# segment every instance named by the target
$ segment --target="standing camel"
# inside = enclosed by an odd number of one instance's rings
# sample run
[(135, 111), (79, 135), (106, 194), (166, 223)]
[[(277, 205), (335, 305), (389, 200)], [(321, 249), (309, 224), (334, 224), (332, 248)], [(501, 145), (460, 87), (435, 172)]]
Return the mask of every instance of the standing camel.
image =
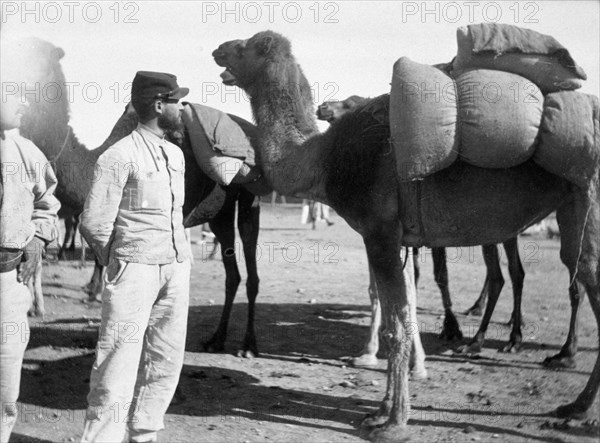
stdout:
[[(524, 276), (524, 271), (519, 255), (517, 237), (503, 243), (507, 255), (509, 271), (513, 288), (514, 308), (511, 316), (512, 328), (508, 344), (500, 349), (504, 352), (516, 352), (520, 349), (522, 342), (521, 326), (522, 322), (521, 305)], [(462, 332), (453, 312), (450, 294), (445, 248), (432, 248), (434, 278), (441, 292), (444, 311), (444, 322), (440, 338), (445, 340), (462, 339)], [(352, 362), (359, 365), (370, 362), (377, 362), (376, 355), (378, 348), (378, 332), (380, 328), (380, 307), (372, 279), (369, 284), (369, 292), (371, 303), (372, 318), (369, 337), (360, 356)], [(318, 119), (333, 123), (340, 120), (342, 116), (356, 108), (367, 104), (371, 99), (354, 95), (342, 101), (327, 101), (318, 106), (316, 115)], [(488, 295), (490, 285), (499, 285), (501, 289), (505, 283), (499, 266), (487, 270), (485, 282), (480, 294), (473, 306), (467, 310), (466, 314), (480, 315)], [(490, 308), (482, 320), (480, 328), (469, 344), (459, 347), (460, 352), (480, 352), (484, 342), (487, 329), (497, 300), (490, 298)], [(482, 248), (486, 263), (492, 263), (499, 264), (498, 250), (496, 245), (484, 245)], [(417, 259), (414, 260), (416, 287), (420, 273)], [(390, 99), (388, 93), (377, 99), (383, 102)], [(390, 125), (383, 114), (381, 124)], [(418, 253), (418, 248), (414, 248), (415, 258)]]
[[(19, 57), (24, 61), (23, 82), (33, 85), (40, 91), (52, 91), (57, 87), (61, 88), (59, 92), (54, 92), (60, 99), (42, 96), (29, 97), (30, 107), (21, 127), (21, 134), (34, 142), (52, 163), (58, 179), (56, 194), (62, 205), (76, 211), (81, 211), (93, 179), (96, 160), (107, 149), (134, 129), (137, 124), (137, 117), (131, 106), (123, 115), (104, 143), (96, 149), (88, 150), (77, 138), (69, 124), (69, 105), (65, 79), (60, 62), (65, 52), (48, 42), (35, 38), (30, 38), (19, 42)], [(238, 226), (246, 260), (247, 272), (248, 318), (247, 329), (243, 344), (237, 355), (250, 357), (258, 354), (254, 328), (254, 310), (259, 284), (256, 262), (256, 246), (258, 237), (260, 212), (259, 199), (243, 186), (235, 185), (220, 187), (200, 170), (191, 151), (186, 153), (186, 196), (184, 216), (195, 209), (198, 216), (206, 217), (221, 246), (226, 276), (225, 285), (226, 299), (219, 326), (209, 341), (204, 345), (206, 350), (213, 352), (223, 351), (226, 339), (229, 316), (241, 278), (235, 254), (235, 235), (234, 226), (236, 203), (238, 208)], [(93, 276), (88, 288), (91, 300), (97, 300), (103, 289), (103, 267), (96, 262)]]
[[(439, 247), (494, 244), (508, 240), (556, 210), (561, 233), (561, 258), (569, 271), (572, 284), (586, 289), (600, 330), (600, 229), (599, 172), (597, 168), (586, 191), (544, 170), (531, 160), (508, 169), (485, 169), (472, 166), (460, 161), (417, 182), (398, 181), (393, 151), (389, 147), (390, 130), (360, 108), (347, 114), (323, 134), (318, 134), (309, 84), (292, 54), (289, 40), (271, 31), (264, 31), (246, 40), (235, 40), (224, 43), (212, 53), (216, 63), (227, 70), (221, 75), (226, 84), (234, 84), (245, 90), (250, 98), (252, 111), (260, 133), (259, 152), (265, 177), (277, 192), (321, 201), (331, 206), (363, 237), (379, 293), (390, 352), (386, 393), (378, 411), (363, 424), (374, 427), (369, 438), (379, 441), (398, 441), (407, 437), (406, 425), (410, 408), (408, 391), (409, 323), (410, 299), (416, 297), (410, 254), (404, 272), (400, 255), (401, 245)], [(574, 402), (559, 407), (556, 412), (560, 417), (582, 416), (592, 405), (600, 385), (600, 354), (586, 386)], [(429, 198), (419, 208), (416, 202), (421, 193)], [(289, 170), (300, 171), (291, 178)]]

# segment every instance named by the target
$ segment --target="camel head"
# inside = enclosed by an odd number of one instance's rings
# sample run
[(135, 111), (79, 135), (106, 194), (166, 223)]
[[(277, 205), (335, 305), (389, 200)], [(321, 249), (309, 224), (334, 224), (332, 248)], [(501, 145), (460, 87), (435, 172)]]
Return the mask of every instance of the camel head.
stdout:
[(217, 65), (224, 67), (225, 71), (220, 75), (225, 85), (235, 85), (245, 89), (251, 88), (259, 79), (263, 77), (263, 73), (271, 67), (285, 59), (292, 61), (291, 45), (288, 39), (272, 31), (263, 31), (246, 40), (234, 40), (223, 43), (212, 53)]
[(11, 65), (2, 69), (3, 73), (8, 72), (3, 78), (3, 82), (13, 81), (15, 86), (20, 88), (29, 104), (29, 109), (23, 118), (20, 131), (22, 135), (32, 140), (48, 158), (52, 158), (61, 148), (65, 142), (67, 135), (70, 131), (68, 127), (69, 119), (69, 98), (65, 78), (60, 61), (65, 54), (63, 50), (49, 42), (32, 37), (22, 39), (3, 42), (3, 60), (11, 60)]
[(16, 81), (20, 83), (25, 83), (28, 91), (33, 89), (39, 84), (41, 87), (49, 81), (56, 81), (56, 72), (60, 71), (63, 83), (64, 79), (60, 65), (60, 60), (65, 54), (61, 48), (55, 46), (51, 43), (34, 37), (30, 37), (18, 40), (11, 40), (3, 41), (2, 46), (2, 54), (4, 60), (10, 60), (9, 66), (3, 66), (2, 71), (5, 76), (5, 81)]
[(355, 109), (360, 105), (364, 103), (369, 99), (354, 95), (342, 101), (327, 101), (318, 106), (316, 114), (318, 119), (332, 123), (339, 120), (344, 115), (348, 112)]

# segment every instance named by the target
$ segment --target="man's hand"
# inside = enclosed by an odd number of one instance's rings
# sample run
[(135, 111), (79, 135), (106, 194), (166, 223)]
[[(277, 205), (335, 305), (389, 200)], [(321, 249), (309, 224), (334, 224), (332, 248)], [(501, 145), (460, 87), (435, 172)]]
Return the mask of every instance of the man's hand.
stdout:
[(24, 249), (23, 260), (18, 267), (17, 280), (25, 284), (28, 284), (36, 269), (41, 259), (45, 246), (45, 242), (41, 239), (37, 237), (33, 237), (33, 238)]

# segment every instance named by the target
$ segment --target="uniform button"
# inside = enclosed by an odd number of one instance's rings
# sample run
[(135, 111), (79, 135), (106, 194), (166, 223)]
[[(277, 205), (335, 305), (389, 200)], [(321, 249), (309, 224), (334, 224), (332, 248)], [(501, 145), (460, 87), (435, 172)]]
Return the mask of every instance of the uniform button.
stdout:
[(144, 200), (141, 205), (142, 208), (146, 208), (148, 206), (148, 202), (145, 200)]

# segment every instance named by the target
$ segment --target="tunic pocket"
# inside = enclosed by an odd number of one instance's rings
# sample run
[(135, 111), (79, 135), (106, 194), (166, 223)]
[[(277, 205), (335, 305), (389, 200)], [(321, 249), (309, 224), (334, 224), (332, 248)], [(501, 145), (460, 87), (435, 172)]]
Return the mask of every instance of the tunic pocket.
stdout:
[(171, 202), (169, 177), (166, 172), (149, 172), (141, 174), (139, 177), (131, 181), (128, 185), (129, 210), (164, 210), (170, 207)]

